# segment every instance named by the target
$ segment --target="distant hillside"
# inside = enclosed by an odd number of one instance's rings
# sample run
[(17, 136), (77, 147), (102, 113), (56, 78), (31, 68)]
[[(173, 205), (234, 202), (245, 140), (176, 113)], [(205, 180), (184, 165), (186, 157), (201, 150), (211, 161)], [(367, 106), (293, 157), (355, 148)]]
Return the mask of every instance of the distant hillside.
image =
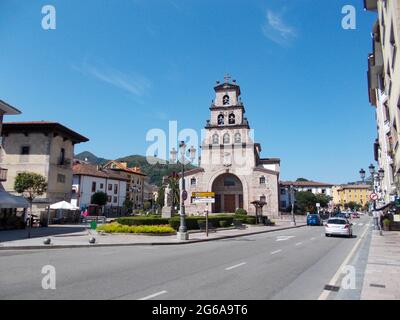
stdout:
[[(133, 155), (120, 158), (115, 161), (128, 162), (128, 167), (140, 167), (143, 173), (145, 173), (149, 178), (151, 184), (161, 185), (163, 176), (171, 175), (174, 171), (179, 173), (181, 169), (181, 165), (161, 164), (162, 160), (155, 158), (151, 158), (159, 163), (153, 165), (149, 164), (145, 156), (138, 155)], [(89, 152), (85, 151), (75, 156), (75, 158), (84, 161), (87, 157), (87, 161), (94, 164), (98, 164), (102, 165), (109, 161), (108, 159), (100, 158)], [(195, 168), (194, 166), (190, 165), (186, 167), (189, 170)]]

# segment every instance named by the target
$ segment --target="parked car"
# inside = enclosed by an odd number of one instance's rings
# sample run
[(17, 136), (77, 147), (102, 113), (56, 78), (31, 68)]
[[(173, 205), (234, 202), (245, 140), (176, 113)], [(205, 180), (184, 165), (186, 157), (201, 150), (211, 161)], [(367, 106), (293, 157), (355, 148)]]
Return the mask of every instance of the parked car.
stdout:
[(355, 219), (359, 219), (360, 218), (360, 214), (358, 212), (354, 212), (353, 214), (352, 212), (352, 218)]
[(322, 221), (321, 217), (317, 214), (308, 214), (307, 217), (307, 225), (310, 226), (320, 226), (322, 225)]
[(325, 233), (327, 237), (329, 237), (335, 235), (347, 236), (347, 237), (351, 238), (353, 235), (352, 225), (347, 219), (343, 218), (336, 217), (334, 218), (329, 219), (325, 225)]

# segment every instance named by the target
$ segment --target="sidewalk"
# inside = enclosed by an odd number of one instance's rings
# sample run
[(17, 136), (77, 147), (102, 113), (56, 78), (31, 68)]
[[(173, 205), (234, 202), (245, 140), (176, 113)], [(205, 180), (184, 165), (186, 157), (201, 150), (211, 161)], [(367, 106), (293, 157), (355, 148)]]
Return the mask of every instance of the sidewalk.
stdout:
[(371, 242), (368, 260), (366, 268), (364, 282), (360, 300), (400, 300), (400, 232), (384, 232), (383, 237), (374, 232)]
[[(76, 248), (87, 247), (127, 246), (142, 245), (177, 245), (219, 240), (246, 236), (289, 229), (297, 228), (305, 226), (305, 224), (298, 224), (296, 228), (289, 223), (284, 222), (280, 222), (277, 226), (273, 227), (259, 226), (249, 226), (244, 230), (232, 229), (219, 231), (210, 233), (208, 239), (204, 233), (190, 232), (189, 241), (179, 241), (176, 235), (160, 236), (152, 236), (128, 234), (111, 234), (99, 235), (96, 231), (88, 230), (80, 231), (72, 233), (59, 234), (51, 236), (44, 235), (29, 239), (24, 238), (17, 240), (4, 241), (0, 243), (0, 250), (15, 250), (38, 249)], [(52, 245), (44, 245), (43, 242), (47, 237), (51, 238)], [(95, 245), (88, 244), (91, 237), (95, 237), (96, 241)], [(0, 234), (0, 240), (1, 242), (1, 232)]]

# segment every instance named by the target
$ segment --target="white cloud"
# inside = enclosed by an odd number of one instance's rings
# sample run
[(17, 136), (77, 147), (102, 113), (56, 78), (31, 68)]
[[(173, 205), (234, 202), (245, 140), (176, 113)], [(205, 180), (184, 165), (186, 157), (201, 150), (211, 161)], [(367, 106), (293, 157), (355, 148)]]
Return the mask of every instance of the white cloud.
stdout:
[(297, 32), (295, 28), (289, 25), (283, 20), (282, 15), (274, 12), (268, 9), (266, 16), (266, 21), (262, 28), (263, 33), (267, 38), (276, 43), (283, 46), (288, 46), (291, 42), (291, 41), (297, 37)]
[(101, 81), (123, 90), (137, 97), (141, 97), (147, 94), (152, 85), (150, 80), (142, 75), (136, 74), (128, 74), (121, 72), (121, 71), (111, 67), (103, 65), (101, 66), (89, 65), (88, 63), (84, 63), (82, 67), (78, 67), (74, 66), (75, 69), (83, 73), (83, 74), (91, 76)]

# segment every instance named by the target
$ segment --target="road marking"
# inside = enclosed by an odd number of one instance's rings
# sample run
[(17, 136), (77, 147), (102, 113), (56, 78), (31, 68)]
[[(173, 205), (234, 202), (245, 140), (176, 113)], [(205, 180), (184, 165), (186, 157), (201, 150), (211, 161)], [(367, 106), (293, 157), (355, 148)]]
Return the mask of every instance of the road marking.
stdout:
[(298, 246), (299, 246), (303, 244), (304, 243), (300, 242), (295, 245)]
[(270, 253), (272, 254), (270, 255), (274, 255), (278, 253), (282, 252), (282, 250), (278, 250)]
[(309, 240), (313, 241), (315, 240), (315, 239), (314, 237)]
[[(353, 247), (352, 249), (335, 274), (329, 283), (329, 285), (334, 287), (337, 286), (336, 284), (342, 273), (343, 268), (348, 265), (349, 262), (358, 248), (365, 235), (369, 228), (365, 228), (364, 232)], [(327, 300), (329, 296), (330, 292), (331, 291), (324, 290), (323, 291), (319, 297), (318, 300)]]
[(138, 300), (149, 300), (158, 296), (168, 293), (167, 291), (162, 291), (158, 292), (154, 294), (150, 295), (140, 299)]
[(296, 237), (294, 236), (278, 236), (276, 242), (277, 240), (277, 242), (290, 240), (291, 239)]
[(248, 264), (245, 262), (238, 264), (231, 267), (225, 269), (226, 271), (230, 271), (231, 270), (242, 266)]
[(363, 223), (360, 223), (357, 225), (362, 226), (363, 226)]

